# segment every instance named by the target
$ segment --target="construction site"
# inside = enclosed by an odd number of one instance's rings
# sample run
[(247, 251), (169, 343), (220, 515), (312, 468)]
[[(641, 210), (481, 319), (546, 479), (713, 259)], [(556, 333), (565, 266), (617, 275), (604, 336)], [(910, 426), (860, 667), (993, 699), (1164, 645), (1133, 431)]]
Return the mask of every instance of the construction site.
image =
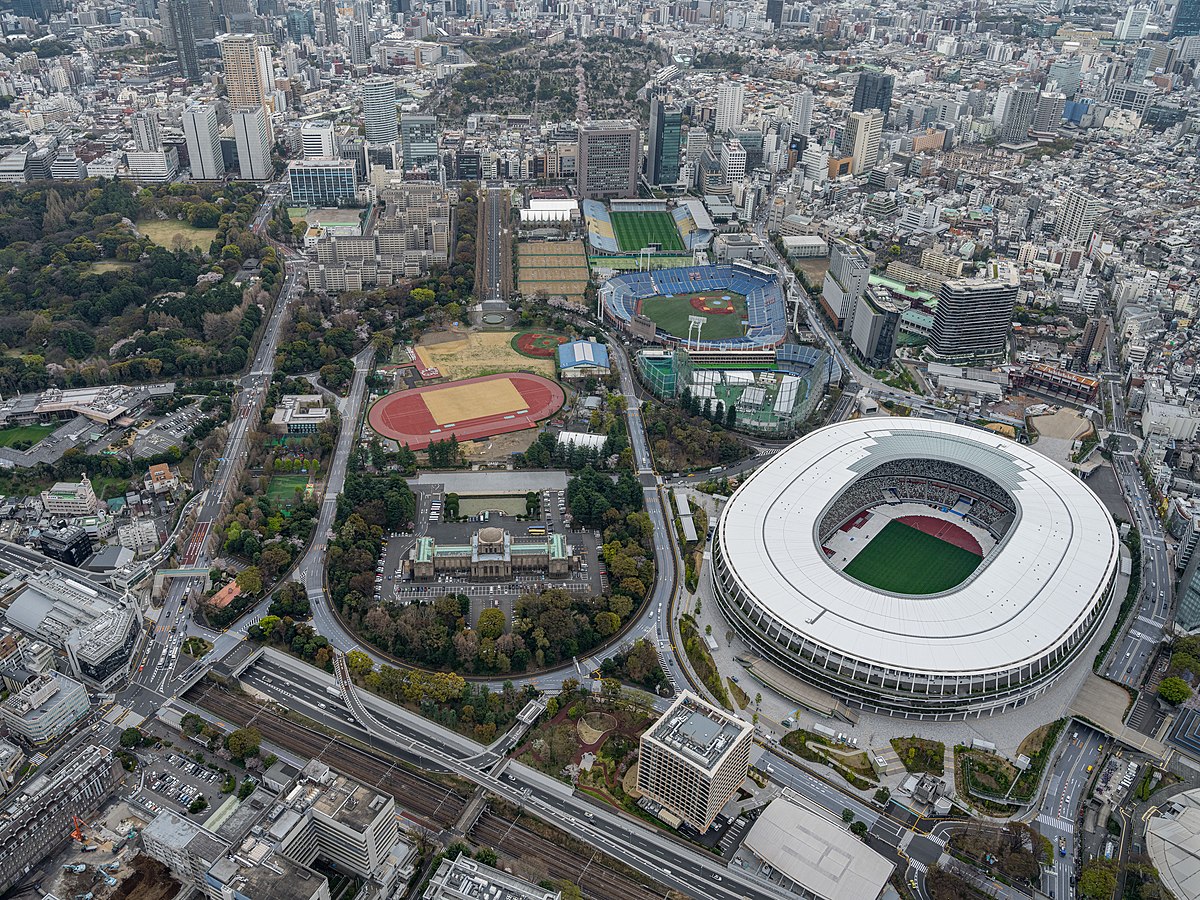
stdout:
[(148, 814), (143, 814), (121, 800), (107, 805), (94, 820), (86, 822), (73, 815), (69, 842), (43, 866), (44, 877), (36, 887), (38, 894), (50, 894), (62, 900), (170, 900), (178, 894), (181, 887), (165, 866), (138, 850), (136, 838), (147, 822)]

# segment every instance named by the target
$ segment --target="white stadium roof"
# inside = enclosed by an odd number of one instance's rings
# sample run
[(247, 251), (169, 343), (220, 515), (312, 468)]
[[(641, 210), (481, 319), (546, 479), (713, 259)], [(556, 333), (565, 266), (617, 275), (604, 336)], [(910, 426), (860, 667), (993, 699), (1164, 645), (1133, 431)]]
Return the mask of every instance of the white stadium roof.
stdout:
[[(1064, 468), (1030, 448), (984, 430), (926, 420), (870, 418), (833, 425), (805, 435), (762, 466), (733, 494), (721, 518), (719, 537), (729, 572), (770, 616), (844, 656), (906, 671), (956, 675), (1002, 671), (1038, 658), (1065, 644), (1100, 602), (1118, 563), (1118, 537), (1110, 514), (1095, 494)], [(818, 528), (826, 510), (854, 480), (882, 463), (899, 459), (925, 459), (956, 463), (991, 478), (1011, 495), (1017, 506), (1017, 518), (1003, 539), (967, 581), (945, 593), (924, 597), (896, 595), (863, 585), (831, 567), (819, 545)]]

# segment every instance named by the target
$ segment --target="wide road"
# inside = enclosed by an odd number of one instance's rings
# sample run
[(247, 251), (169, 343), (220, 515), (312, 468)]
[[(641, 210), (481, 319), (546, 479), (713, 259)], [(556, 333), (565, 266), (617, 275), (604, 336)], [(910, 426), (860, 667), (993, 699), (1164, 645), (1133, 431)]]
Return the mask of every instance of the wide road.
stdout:
[(481, 275), (482, 280), (480, 296), (483, 312), (505, 313), (509, 311), (508, 302), (508, 288), (509, 274), (506, 270), (510, 253), (507, 245), (510, 240), (508, 217), (511, 206), (507, 198), (507, 193), (502, 187), (488, 187), (483, 198), (484, 205), (483, 214), (485, 233), (484, 271)]
[(1076, 869), (1080, 847), (1075, 840), (1090, 772), (1102, 759), (1105, 736), (1092, 728), (1072, 720), (1068, 725), (1074, 729), (1061, 744), (1061, 754), (1045, 777), (1045, 795), (1034, 822), (1035, 828), (1054, 844), (1054, 864), (1043, 871), (1041, 888), (1048, 894), (1060, 898), (1073, 898)]

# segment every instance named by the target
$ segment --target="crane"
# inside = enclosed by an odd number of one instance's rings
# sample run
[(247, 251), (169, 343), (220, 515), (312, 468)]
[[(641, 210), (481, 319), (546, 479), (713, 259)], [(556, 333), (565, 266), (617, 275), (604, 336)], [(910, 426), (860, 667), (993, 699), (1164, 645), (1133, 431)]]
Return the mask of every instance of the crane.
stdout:
[(85, 826), (85, 822), (76, 815), (72, 815), (72, 821), (74, 826), (70, 836), (77, 842), (82, 843), (84, 840), (84, 835), (83, 830)]

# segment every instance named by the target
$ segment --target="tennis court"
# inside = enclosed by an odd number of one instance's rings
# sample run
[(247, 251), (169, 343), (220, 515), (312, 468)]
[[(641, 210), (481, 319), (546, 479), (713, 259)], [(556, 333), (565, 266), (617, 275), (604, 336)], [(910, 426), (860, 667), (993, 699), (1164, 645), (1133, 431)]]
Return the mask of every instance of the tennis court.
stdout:
[(620, 249), (625, 252), (636, 252), (652, 244), (658, 244), (665, 252), (681, 252), (685, 250), (675, 222), (670, 213), (663, 211), (641, 211), (637, 212), (610, 212), (615, 239)]
[(970, 576), (981, 562), (981, 556), (953, 545), (904, 523), (893, 519), (857, 555), (843, 570), (848, 576), (880, 590), (909, 595), (929, 595), (949, 590), (960, 584)]

